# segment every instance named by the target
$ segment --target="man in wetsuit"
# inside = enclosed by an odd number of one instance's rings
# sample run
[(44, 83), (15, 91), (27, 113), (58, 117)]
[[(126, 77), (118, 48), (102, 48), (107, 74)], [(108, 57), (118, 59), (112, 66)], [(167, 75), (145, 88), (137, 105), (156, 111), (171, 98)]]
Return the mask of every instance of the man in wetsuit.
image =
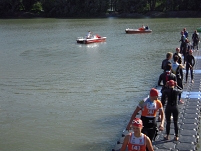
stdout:
[(183, 51), (184, 61), (184, 65), (186, 61), (186, 56), (188, 55), (190, 48), (191, 50), (191, 43), (190, 42), (186, 37)]
[(199, 37), (197, 31), (198, 30), (195, 30), (192, 36), (193, 43), (193, 47), (194, 51), (196, 46), (198, 51), (198, 49)]
[(194, 83), (193, 76), (193, 68), (195, 64), (195, 59), (193, 55), (192, 56), (193, 51), (191, 50), (190, 50), (188, 55), (186, 57), (186, 84), (187, 82), (188, 76), (188, 72), (190, 68), (191, 78), (191, 83)]
[[(162, 87), (161, 91), (166, 88), (166, 83), (167, 81), (172, 80), (177, 81), (176, 75), (171, 72), (172, 66), (171, 64), (167, 64), (166, 67), (166, 71), (162, 73), (159, 77), (158, 84), (158, 86), (162, 86)], [(163, 84), (161, 84), (162, 81)]]
[[(177, 142), (179, 138), (178, 135), (178, 120), (179, 114), (178, 103), (177, 96), (182, 93), (182, 90), (175, 88), (176, 85), (177, 87), (177, 83), (175, 81), (171, 80), (167, 82), (167, 85), (169, 88), (163, 90), (162, 92), (162, 96), (167, 96), (168, 99), (167, 104), (165, 109), (166, 125), (166, 136), (164, 138), (165, 140), (169, 140), (170, 129), (171, 119), (171, 115), (173, 115), (174, 128), (175, 132), (175, 139)], [(161, 99), (162, 103), (165, 104), (165, 97), (161, 97), (164, 99)]]
[(126, 128), (128, 131), (130, 128), (130, 126), (133, 120), (141, 109), (141, 119), (143, 122), (144, 126), (142, 130), (142, 133), (146, 135), (151, 139), (149, 140), (153, 141), (154, 138), (157, 131), (157, 129), (156, 116), (158, 110), (161, 115), (161, 122), (159, 126), (159, 130), (162, 131), (163, 131), (164, 127), (164, 114), (163, 107), (160, 101), (159, 99), (158, 101), (158, 92), (156, 89), (152, 88), (150, 91), (150, 93), (149, 98), (147, 98), (141, 101), (138, 105), (133, 113), (131, 118)]
[(184, 49), (185, 45), (185, 40), (186, 38), (184, 34), (184, 31), (181, 31), (181, 38), (179, 42), (181, 42), (180, 49), (181, 53), (183, 54)]
[(165, 58), (162, 62), (161, 69), (165, 70), (164, 71), (165, 73), (166, 69), (165, 69), (167, 64), (171, 64), (171, 60), (173, 55), (171, 52), (168, 52), (166, 55), (166, 60)]

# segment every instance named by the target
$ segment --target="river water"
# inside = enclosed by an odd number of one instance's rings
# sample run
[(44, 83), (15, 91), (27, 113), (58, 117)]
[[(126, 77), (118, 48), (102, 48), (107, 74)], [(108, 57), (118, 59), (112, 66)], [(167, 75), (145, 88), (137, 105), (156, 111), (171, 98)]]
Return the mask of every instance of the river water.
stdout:
[[(177, 18), (173, 19), (126, 19), (109, 18), (105, 19), (14, 19), (0, 20), (0, 90), (0, 151), (7, 151), (95, 151), (108, 151), (112, 149), (119, 138), (138, 102), (149, 93), (150, 88), (156, 85), (159, 75), (162, 71), (160, 68), (162, 60), (165, 58), (166, 52), (174, 52), (176, 47), (179, 47), (180, 32), (185, 26), (191, 36), (193, 31), (201, 25), (201, 20), (197, 18), (181, 19)], [(106, 42), (87, 45), (76, 44), (76, 37), (85, 36), (89, 29), (95, 34), (108, 37)], [(148, 24), (153, 31), (151, 34), (125, 34), (125, 28), (138, 28), (143, 24)]]

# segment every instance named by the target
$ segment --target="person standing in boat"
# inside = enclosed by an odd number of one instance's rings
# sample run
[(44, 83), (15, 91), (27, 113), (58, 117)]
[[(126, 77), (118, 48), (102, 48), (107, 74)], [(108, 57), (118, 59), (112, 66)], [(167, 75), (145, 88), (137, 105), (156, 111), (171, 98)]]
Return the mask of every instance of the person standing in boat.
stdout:
[(189, 69), (190, 69), (191, 77), (191, 83), (194, 83), (193, 76), (193, 68), (195, 64), (195, 59), (193, 55), (193, 51), (191, 50), (190, 50), (188, 55), (186, 57), (186, 84), (187, 82)]
[(92, 35), (91, 31), (88, 31), (86, 38), (89, 39), (93, 36)]
[(149, 30), (149, 26), (147, 24), (145, 27), (145, 30)]
[[(178, 120), (179, 114), (178, 103), (177, 96), (182, 93), (182, 89), (180, 89), (177, 85), (177, 84), (174, 80), (170, 80), (165, 84), (170, 88), (162, 90), (162, 98), (164, 99), (161, 99), (162, 103), (165, 104), (165, 97), (163, 96), (167, 96), (167, 104), (165, 110), (166, 126), (166, 136), (164, 138), (165, 140), (169, 140), (170, 138), (169, 136), (170, 132), (171, 116), (172, 115), (173, 115), (173, 119), (174, 125), (175, 135), (174, 140), (178, 141), (179, 137), (178, 136)], [(177, 87), (179, 88), (174, 88)]]
[(131, 123), (132, 125), (133, 118), (134, 120), (136, 116), (141, 109), (141, 119), (143, 122), (144, 126), (142, 130), (142, 132), (150, 138), (151, 142), (153, 141), (156, 134), (158, 130), (156, 120), (156, 115), (159, 110), (161, 117), (161, 122), (159, 126), (159, 130), (162, 131), (163, 131), (164, 127), (164, 113), (162, 104), (160, 100), (158, 100), (158, 96), (159, 94), (157, 89), (153, 88), (150, 90), (149, 98), (147, 98), (139, 102), (139, 103), (132, 115), (130, 120), (126, 128), (128, 131), (130, 128)]
[(126, 151), (127, 146), (128, 147), (128, 151), (146, 151), (146, 147), (148, 150), (149, 151), (154, 151), (153, 148), (151, 141), (146, 135), (141, 132), (143, 127), (143, 123), (141, 119), (137, 118), (136, 118), (132, 121), (131, 125), (131, 129), (134, 131), (125, 136), (124, 141), (120, 150), (121, 151)]

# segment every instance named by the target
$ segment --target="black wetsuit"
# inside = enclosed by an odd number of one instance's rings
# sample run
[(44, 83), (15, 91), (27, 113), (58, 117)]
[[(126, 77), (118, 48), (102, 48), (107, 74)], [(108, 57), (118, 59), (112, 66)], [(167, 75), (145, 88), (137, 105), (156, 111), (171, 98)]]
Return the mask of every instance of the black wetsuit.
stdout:
[(196, 46), (198, 51), (198, 47), (199, 37), (197, 33), (194, 33), (192, 36), (193, 44), (193, 48), (194, 50)]
[(182, 35), (180, 41), (181, 42), (180, 49), (181, 53), (183, 54), (184, 49), (185, 45), (185, 39), (186, 39), (185, 35)]
[[(178, 137), (178, 118), (179, 114), (178, 103), (177, 96), (182, 93), (182, 90), (175, 88), (167, 88), (162, 91), (162, 96), (167, 96), (168, 99), (167, 104), (165, 109), (166, 125), (166, 132), (168, 136), (170, 133), (171, 116), (171, 114), (173, 114), (174, 128), (175, 132), (175, 136)], [(165, 105), (165, 97), (161, 97), (164, 99), (161, 99), (163, 105), (164, 103)]]
[[(163, 72), (159, 77), (158, 84), (158, 86), (162, 86), (162, 90), (161, 91), (164, 89), (167, 81), (172, 80), (177, 81), (176, 75), (170, 72), (171, 71), (165, 71), (167, 72)], [(161, 85), (161, 82), (163, 82), (163, 85)]]
[(182, 63), (182, 59), (180, 55), (176, 52), (175, 54), (174, 52), (173, 58), (176, 56), (178, 56), (178, 61), (177, 61), (180, 65)]
[[(186, 58), (186, 83), (188, 78), (188, 74), (189, 68), (191, 73), (191, 80), (193, 80), (193, 67), (194, 67), (195, 63), (195, 59), (193, 55), (187, 55)], [(190, 70), (190, 66), (192, 67), (191, 69)]]
[[(172, 72), (176, 75), (177, 81), (177, 85), (181, 88), (183, 89), (183, 69), (181, 68), (179, 63), (173, 62), (172, 65)], [(179, 101), (181, 98), (181, 94), (179, 94)]]
[(164, 59), (162, 62), (161, 69), (163, 69), (165, 73), (166, 69), (166, 66), (167, 64), (171, 64), (171, 61), (167, 59)]

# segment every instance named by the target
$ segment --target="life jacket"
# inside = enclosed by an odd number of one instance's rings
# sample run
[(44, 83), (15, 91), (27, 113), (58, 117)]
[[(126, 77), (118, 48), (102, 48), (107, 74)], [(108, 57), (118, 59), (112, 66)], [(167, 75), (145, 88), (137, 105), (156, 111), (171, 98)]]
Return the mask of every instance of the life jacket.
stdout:
[(144, 134), (141, 135), (143, 136), (137, 137), (134, 136), (134, 132), (133, 132), (128, 135), (130, 135), (128, 145), (128, 151), (146, 151), (146, 137), (148, 137)]

